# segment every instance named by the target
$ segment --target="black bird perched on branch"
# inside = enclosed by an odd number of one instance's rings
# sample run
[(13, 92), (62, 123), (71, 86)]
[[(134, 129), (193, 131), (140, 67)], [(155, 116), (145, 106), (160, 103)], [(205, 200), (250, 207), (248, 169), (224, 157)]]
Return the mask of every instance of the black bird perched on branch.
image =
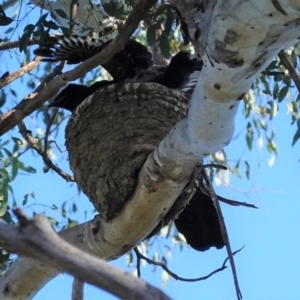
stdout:
[[(118, 52), (111, 60), (102, 65), (110, 74), (114, 79), (111, 81), (105, 81), (96, 82), (89, 87), (83, 85), (73, 84), (69, 84), (54, 100), (49, 107), (60, 107), (72, 111), (89, 96), (99, 89), (109, 85), (121, 82), (151, 82), (158, 83), (170, 88), (177, 89), (189, 95), (191, 94), (197, 81), (202, 64), (197, 62), (196, 59), (191, 59), (187, 52), (182, 51), (175, 55), (168, 66), (153, 66), (152, 55), (145, 46), (134, 40), (129, 40), (122, 51)], [(60, 37), (49, 37), (33, 52), (37, 55), (46, 57), (42, 61), (53, 62), (66, 60), (68, 64), (75, 64), (83, 61), (91, 57), (101, 51), (110, 41), (104, 42), (93, 39), (88, 40), (77, 36), (64, 36)]]

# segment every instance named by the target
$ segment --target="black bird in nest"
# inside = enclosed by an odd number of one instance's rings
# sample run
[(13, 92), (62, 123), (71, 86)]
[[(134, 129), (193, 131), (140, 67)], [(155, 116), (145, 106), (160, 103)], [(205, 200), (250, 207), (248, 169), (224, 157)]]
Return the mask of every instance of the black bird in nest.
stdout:
[[(172, 58), (170, 64), (166, 66), (159, 66), (153, 65), (152, 55), (144, 45), (130, 38), (123, 49), (119, 52), (106, 63), (102, 65), (110, 74), (114, 80), (109, 81), (105, 80), (94, 83), (88, 87), (84, 85), (74, 84), (70, 84), (63, 90), (59, 94), (49, 106), (52, 107), (60, 107), (70, 111), (74, 111), (80, 103), (99, 89), (109, 85), (124, 82), (151, 82), (158, 83), (172, 89), (176, 89), (190, 96), (196, 84), (202, 66), (202, 62), (198, 62), (195, 58), (191, 58), (188, 52), (181, 51)], [(76, 36), (47, 37), (34, 52), (37, 55), (45, 57), (42, 61), (51, 62), (66, 60), (68, 64), (76, 64), (85, 60), (95, 55), (107, 46), (111, 41), (105, 42), (100, 40), (92, 39), (86, 39)]]
[[(89, 96), (98, 90), (109, 85), (124, 82), (151, 82), (160, 84), (170, 88), (178, 90), (190, 97), (197, 82), (203, 63), (194, 59), (186, 52), (182, 51), (176, 54), (171, 60), (169, 65), (157, 66), (153, 65), (152, 55), (145, 46), (134, 40), (130, 39), (122, 50), (112, 57), (109, 61), (102, 65), (112, 76), (113, 80), (109, 81), (105, 80), (96, 82), (89, 86), (70, 83), (65, 89), (63, 89), (49, 106), (63, 108), (72, 112)], [(200, 191), (196, 191), (189, 203), (174, 222), (178, 231), (184, 235), (189, 245), (196, 250), (201, 251), (207, 250), (211, 247), (222, 248), (224, 244), (216, 211), (211, 198)], [(86, 39), (76, 36), (63, 36), (59, 37), (49, 37), (33, 52), (37, 55), (45, 57), (42, 61), (51, 62), (66, 60), (68, 64), (77, 64), (93, 56), (101, 51), (111, 41), (105, 42), (94, 39)], [(149, 238), (154, 235), (159, 231), (160, 227), (155, 229), (148, 237)]]

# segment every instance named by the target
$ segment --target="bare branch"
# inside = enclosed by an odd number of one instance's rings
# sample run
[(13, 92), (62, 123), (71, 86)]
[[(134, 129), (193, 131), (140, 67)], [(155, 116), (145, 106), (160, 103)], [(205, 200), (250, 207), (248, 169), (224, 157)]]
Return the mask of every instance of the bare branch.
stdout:
[[(170, 276), (177, 280), (187, 282), (193, 282), (205, 280), (212, 276), (213, 275), (226, 269), (227, 268), (226, 263), (228, 259), (228, 258), (225, 259), (221, 267), (215, 270), (209, 274), (205, 276), (201, 277), (188, 279), (189, 278), (184, 278), (179, 276), (175, 273), (170, 270), (164, 263), (155, 261), (145, 256), (136, 248), (135, 246), (134, 251), (137, 257), (138, 272), (139, 278), (140, 276), (140, 261), (141, 259), (145, 260), (148, 264), (150, 264), (162, 267), (162, 269), (166, 271)], [(243, 246), (242, 248), (234, 252), (233, 255), (234, 255), (243, 249)]]
[(214, 168), (218, 169), (227, 170), (228, 168), (226, 166), (218, 164), (212, 163), (214, 164), (208, 164), (202, 165), (202, 167), (203, 169), (208, 168)]
[(72, 275), (82, 282), (87, 282), (107, 291), (112, 294), (122, 299), (141, 299), (148, 300), (157, 299), (166, 300), (170, 298), (156, 288), (129, 273), (121, 270), (90, 254), (84, 252), (72, 246), (59, 237), (48, 224), (47, 219), (44, 215), (36, 215), (33, 219), (29, 219), (20, 209), (15, 209), (15, 213), (20, 222), (17, 227), (0, 222), (0, 242), (1, 246), (9, 251), (18, 253), (20, 255), (30, 257), (38, 260), (59, 270), (64, 271)]
[(218, 200), (227, 204), (234, 206), (243, 206), (257, 209), (259, 208), (255, 206), (255, 205), (244, 202), (243, 202), (232, 200), (227, 199), (218, 195), (217, 196)]
[(297, 88), (299, 93), (300, 93), (300, 80), (299, 76), (296, 71), (293, 65), (292, 64), (284, 51), (285, 50), (281, 50), (278, 55), (283, 66), (288, 70), (290, 75), (294, 82)]
[[(7, 42), (1, 42), (0, 45), (0, 51), (16, 48), (18, 48), (20, 45), (20, 40), (15, 40), (17, 41)], [(39, 40), (33, 39), (35, 38), (30, 38), (29, 40), (28, 38), (28, 42), (27, 46), (35, 45), (39, 43)]]
[(72, 300), (83, 300), (84, 298), (84, 292), (83, 290), (84, 286), (84, 282), (81, 281), (76, 278), (75, 277), (73, 282), (72, 289)]
[(103, 64), (116, 54), (116, 53), (122, 49), (127, 41), (137, 28), (139, 23), (147, 12), (156, 2), (156, 0), (141, 0), (134, 8), (126, 21), (124, 27), (120, 29), (120, 33), (105, 49), (98, 54), (82, 63), (71, 71), (65, 73), (59, 76), (48, 84), (47, 88), (43, 89), (40, 93), (32, 96), (29, 101), (28, 96), (24, 99), (16, 106), (7, 112), (0, 116), (0, 135), (2, 135), (15, 126), (23, 119), (34, 111), (48, 99), (54, 95), (58, 90), (68, 82), (76, 79), (85, 74), (100, 64)]
[(23, 67), (18, 70), (7, 76), (2, 80), (0, 80), (0, 89), (1, 89), (7, 85), (25, 74), (30, 72), (35, 68), (38, 66), (41, 61), (42, 57), (38, 56), (37, 55), (34, 59)]
[[(17, 48), (19, 48), (21, 40), (17, 40), (15, 41), (1, 42), (0, 45), (0, 51), (5, 50)], [(27, 46), (29, 46), (36, 45), (40, 43), (40, 40), (38, 40), (34, 38), (30, 38), (29, 37)], [(62, 35), (60, 34), (49, 34), (50, 37), (56, 37)]]
[(48, 144), (48, 138), (50, 133), (50, 129), (56, 117), (59, 110), (58, 108), (55, 108), (52, 115), (47, 123), (47, 125), (45, 134), (44, 143), (44, 152), (47, 152)]
[(30, 135), (30, 133), (27, 129), (24, 122), (22, 120), (22, 122), (18, 124), (19, 129), (22, 136), (27, 142), (31, 148), (37, 152), (43, 159), (43, 160), (47, 167), (48, 167), (54, 171), (68, 182), (70, 181), (75, 182), (75, 181), (74, 177), (66, 173), (51, 161), (47, 154), (47, 150), (46, 148), (44, 152), (37, 144), (38, 141)]
[(239, 286), (237, 274), (235, 265), (233, 255), (231, 248), (227, 230), (218, 199), (218, 198), (210, 181), (208, 176), (204, 170), (203, 170), (202, 174), (207, 186), (210, 193), (213, 199), (214, 204), (217, 212), (222, 234), (223, 240), (226, 246), (228, 257), (231, 267), (236, 291), (237, 299), (240, 300), (242, 299), (242, 294)]

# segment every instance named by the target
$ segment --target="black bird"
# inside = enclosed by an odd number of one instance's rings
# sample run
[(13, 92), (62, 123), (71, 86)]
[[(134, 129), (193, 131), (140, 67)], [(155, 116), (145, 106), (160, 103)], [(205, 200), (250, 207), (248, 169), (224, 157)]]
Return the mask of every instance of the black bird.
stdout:
[(68, 110), (72, 112), (87, 98), (101, 88), (115, 83), (115, 81), (114, 80), (110, 81), (104, 80), (103, 81), (99, 81), (94, 83), (88, 87), (88, 86), (70, 83), (67, 87), (63, 89), (48, 107), (55, 107), (62, 108)]
[(218, 218), (216, 210), (214, 206), (212, 198), (198, 190), (191, 199), (189, 203), (174, 221), (176, 227), (179, 233), (183, 234), (188, 244), (194, 249), (198, 251), (206, 251), (211, 247), (215, 247), (219, 249), (223, 248), (224, 243)]
[[(102, 87), (120, 82), (153, 82), (158, 83), (170, 88), (177, 89), (190, 96), (194, 88), (202, 66), (202, 62), (198, 63), (195, 59), (191, 59), (187, 52), (182, 51), (175, 55), (168, 66), (153, 66), (152, 56), (145, 46), (134, 40), (129, 40), (123, 49), (119, 52), (109, 61), (102, 65), (113, 77), (113, 81), (103, 81), (97, 82), (88, 87), (83, 85), (69, 84), (54, 100), (50, 107), (60, 107), (72, 111), (90, 95)], [(88, 40), (77, 36), (63, 36), (61, 37), (49, 37), (45, 42), (41, 43), (40, 47), (34, 51), (35, 54), (46, 57), (42, 61), (54, 62), (62, 60), (66, 60), (68, 64), (74, 64), (85, 60), (101, 51), (110, 41), (105, 43), (92, 39)]]

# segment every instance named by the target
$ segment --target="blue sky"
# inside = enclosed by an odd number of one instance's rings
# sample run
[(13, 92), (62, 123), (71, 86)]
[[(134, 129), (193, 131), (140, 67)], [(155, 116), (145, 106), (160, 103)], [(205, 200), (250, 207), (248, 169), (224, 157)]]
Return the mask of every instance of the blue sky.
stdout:
[[(246, 146), (244, 135), (246, 125), (241, 106), (237, 116), (236, 127), (236, 134), (243, 133), (226, 148), (228, 160), (234, 161), (241, 157), (246, 158), (251, 165), (251, 177), (248, 181), (244, 174), (242, 180), (232, 175), (229, 188), (216, 187), (217, 193), (227, 198), (254, 203), (260, 209), (254, 209), (222, 205), (223, 212), (233, 250), (246, 246), (235, 258), (240, 285), (244, 299), (296, 299), (300, 299), (299, 279), (300, 259), (300, 205), (298, 187), (300, 175), (299, 161), (300, 157), (300, 142), (291, 147), (295, 126), (291, 126), (290, 117), (286, 112), (286, 100), (279, 105), (279, 112), (272, 124), (276, 133), (276, 142), (280, 151), (272, 168), (268, 164), (270, 155), (265, 148), (261, 149), (255, 146), (250, 153)], [(25, 194), (34, 190), (36, 203), (42, 203), (51, 206), (54, 202), (60, 209), (62, 202), (67, 201), (67, 208), (71, 208), (73, 201), (80, 208), (78, 212), (69, 216), (80, 221), (85, 221), (85, 209), (89, 220), (93, 215), (93, 207), (84, 195), (78, 195), (76, 186), (68, 183), (51, 172), (44, 174), (42, 169), (43, 165), (39, 157), (33, 157), (29, 151), (23, 157), (23, 161), (37, 169), (36, 175), (20, 175), (13, 183), (16, 200), (21, 203)], [(171, 248), (172, 257), (168, 262), (169, 268), (180, 276), (189, 278), (203, 276), (220, 267), (227, 255), (225, 250), (212, 250), (202, 253), (186, 247), (181, 251), (178, 245), (173, 247), (170, 240), (163, 239), (154, 247), (162, 253), (168, 253), (166, 245)], [(235, 293), (230, 268), (205, 281), (190, 283), (180, 282), (169, 278), (163, 291), (175, 299), (235, 299)], [(72, 279), (67, 275), (60, 275), (42, 289), (34, 299), (38, 300), (70, 299)], [(0, 74), (18, 69), (20, 65), (16, 58), (22, 58), (22, 53), (0, 54)], [(142, 278), (158, 287), (162, 287), (162, 270), (158, 268), (154, 272), (152, 266), (146, 265), (142, 270)], [(4, 90), (10, 95), (5, 108), (9, 108), (31, 91), (22, 81), (18, 80), (12, 86), (17, 92), (17, 97), (13, 98), (8, 92), (9, 86)], [(113, 299), (115, 298), (88, 285), (85, 289), (85, 299)], [(28, 127), (35, 132), (41, 123), (34, 114), (25, 120)], [(57, 162), (64, 170), (69, 169), (65, 153), (61, 154), (56, 150)], [(122, 268), (127, 268), (125, 258), (123, 257), (111, 263)], [(46, 209), (47, 213), (65, 222), (60, 213)], [(64, 135), (62, 129), (60, 134), (56, 139), (59, 145), (64, 147)], [(37, 212), (44, 212), (44, 207), (36, 204), (32, 208)], [(20, 138), (18, 131), (14, 130), (12, 135)], [(2, 140), (10, 138), (10, 132)], [(27, 208), (28, 214), (32, 212), (31, 208)], [(26, 80), (34, 75), (26, 75)], [(129, 271), (134, 272), (133, 266)]]

